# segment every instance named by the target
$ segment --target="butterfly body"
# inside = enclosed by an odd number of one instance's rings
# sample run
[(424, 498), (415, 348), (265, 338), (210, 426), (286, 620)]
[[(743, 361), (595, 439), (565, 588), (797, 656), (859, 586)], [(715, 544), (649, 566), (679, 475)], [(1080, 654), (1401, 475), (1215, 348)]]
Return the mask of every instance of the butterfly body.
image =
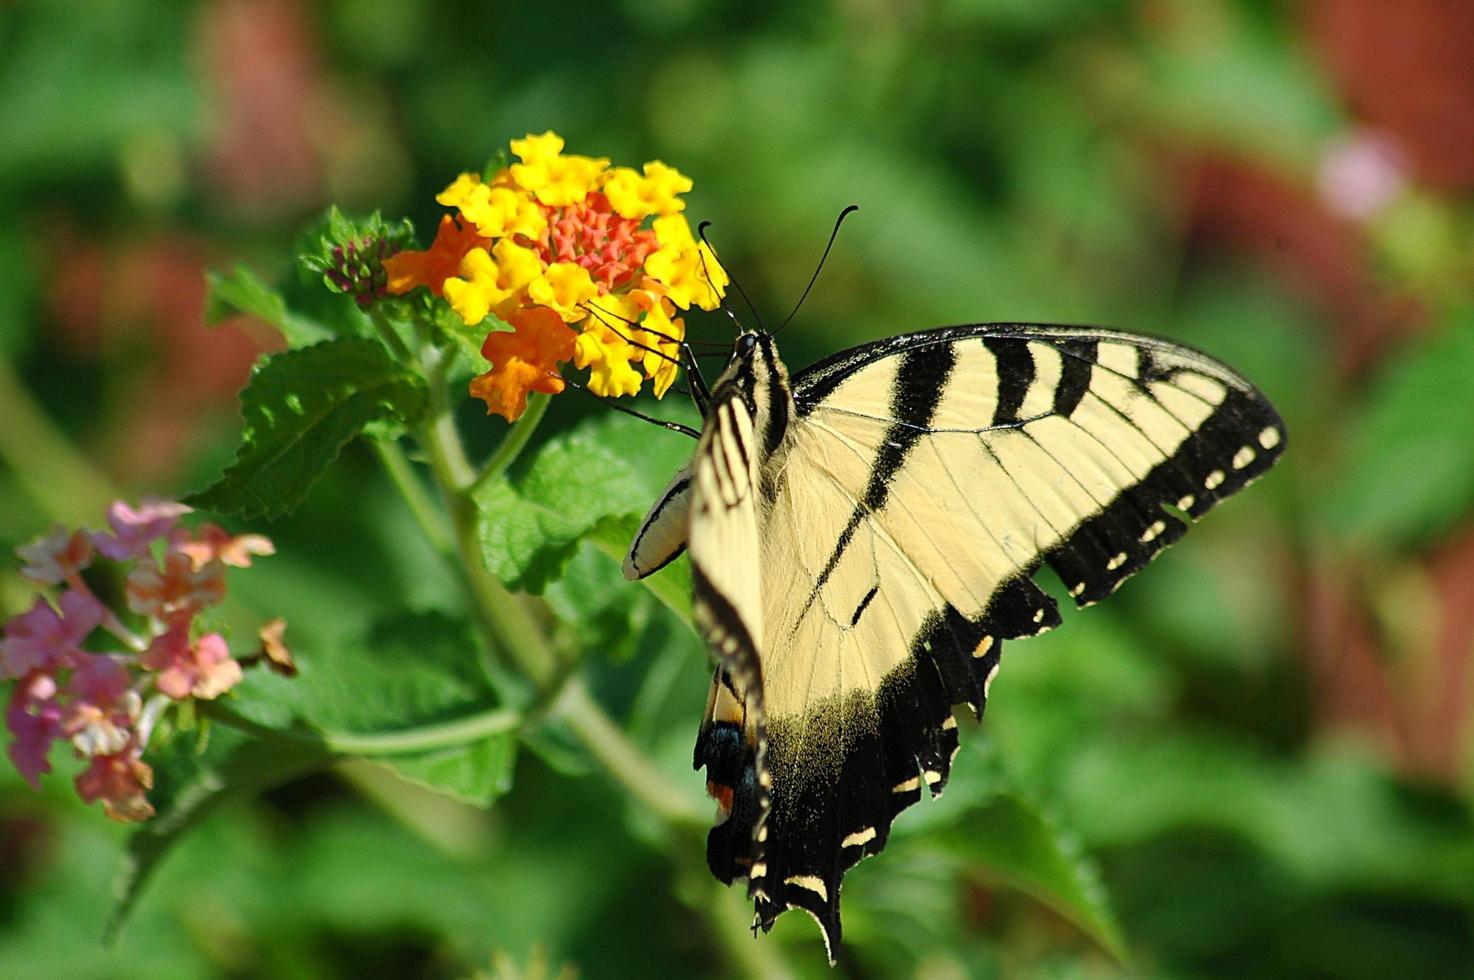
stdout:
[(719, 804), (719, 818), (708, 839), (708, 864), (723, 882), (745, 877), (764, 930), (787, 908), (801, 908), (817, 918), (832, 954), (840, 938), (839, 890), (845, 870), (884, 847), (894, 818), (926, 792), (941, 793), (959, 743), (952, 707), (963, 703), (981, 717), (1004, 641), (1034, 635), (1060, 623), (1056, 602), (1033, 581), (1047, 564), (1079, 606), (1104, 598), (1217, 502), (1263, 473), (1284, 449), (1284, 426), (1270, 404), (1249, 383), (1213, 359), (1170, 342), (1092, 328), (990, 324), (925, 330), (844, 351), (789, 377), (770, 334), (745, 333), (713, 387), (693, 462), (673, 480), (636, 536), (624, 568), (633, 579), (690, 550), (696, 623), (719, 661), (693, 757)]

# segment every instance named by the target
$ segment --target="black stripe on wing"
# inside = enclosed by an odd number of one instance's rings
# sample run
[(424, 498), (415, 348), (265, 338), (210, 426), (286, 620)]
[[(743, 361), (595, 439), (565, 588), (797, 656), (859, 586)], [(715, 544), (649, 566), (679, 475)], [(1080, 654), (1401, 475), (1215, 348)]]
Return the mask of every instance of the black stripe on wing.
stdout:
[(1043, 558), (1082, 607), (1106, 597), (1187, 531), (1187, 524), (1175, 515), (1180, 511), (1195, 520), (1272, 468), (1285, 449), (1284, 425), (1272, 407), (1257, 393), (1229, 388), (1224, 400), (1167, 459), (1155, 466), (1140, 482), (1122, 492), (1101, 511), (1082, 522), (1061, 544), (1049, 550)]
[[(927, 360), (946, 364), (950, 383), (967, 383), (951, 374), (957, 344), (981, 341), (995, 357), (998, 380), (993, 417), (977, 421), (979, 431), (1002, 424), (1027, 433), (1029, 428), (1018, 414), (1036, 374), (1029, 343), (1049, 344), (1061, 354), (1061, 372), (1052, 395), (1052, 414), (1072, 417), (1091, 390), (1101, 344), (1128, 344), (1136, 353), (1134, 385), (1142, 398), (1150, 398), (1148, 382), (1171, 382), (1179, 374), (1201, 374), (1224, 386), (1225, 398), (1164, 461), (1069, 530), (1062, 541), (1038, 557), (1058, 575), (1076, 602), (1083, 606), (1102, 599), (1187, 531), (1179, 512), (1196, 519), (1267, 471), (1285, 450), (1285, 425), (1267, 399), (1242, 377), (1214, 359), (1181, 344), (1098, 328), (1019, 324), (984, 324), (941, 328), (889, 338), (835, 354), (793, 376), (794, 399), (801, 417), (815, 410), (850, 375), (886, 357), (902, 356), (909, 370), (919, 374)], [(1181, 365), (1186, 358), (1197, 362), (1190, 368)], [(913, 431), (910, 443), (925, 435)]]

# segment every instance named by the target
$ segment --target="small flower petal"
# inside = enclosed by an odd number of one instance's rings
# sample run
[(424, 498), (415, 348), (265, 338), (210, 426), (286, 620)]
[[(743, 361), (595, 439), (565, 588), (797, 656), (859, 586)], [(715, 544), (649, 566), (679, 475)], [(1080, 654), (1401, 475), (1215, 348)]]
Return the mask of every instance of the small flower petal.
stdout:
[(173, 529), (179, 516), (191, 511), (190, 507), (177, 502), (152, 499), (145, 499), (136, 511), (122, 501), (116, 501), (109, 507), (108, 520), (114, 534), (96, 533), (92, 538), (98, 550), (111, 559), (125, 561), (145, 556), (152, 542), (169, 534)]
[(284, 676), (295, 676), (298, 671), (290, 651), (283, 641), (286, 622), (283, 618), (277, 617), (262, 625), (257, 632), (261, 643), (261, 653), (266, 660), (269, 669)]
[(528, 297), (531, 302), (554, 309), (565, 322), (574, 323), (581, 321), (588, 315), (583, 305), (598, 295), (598, 291), (588, 271), (577, 264), (560, 262), (550, 266), (542, 275), (531, 281), (528, 286)]
[(145, 669), (157, 671), (156, 686), (162, 693), (178, 701), (191, 696), (207, 700), (214, 699), (241, 681), (243, 675), (240, 664), (232, 658), (225, 640), (219, 633), (206, 634), (195, 644), (190, 643), (187, 624), (176, 624), (155, 640), (139, 661)]
[(642, 219), (653, 214), (667, 215), (683, 210), (686, 204), (678, 196), (692, 189), (693, 182), (677, 170), (659, 161), (651, 161), (644, 165), (642, 175), (629, 168), (613, 168), (602, 188), (615, 211), (625, 218)]
[(90, 593), (69, 589), (59, 599), (60, 612), (38, 596), (31, 609), (9, 620), (4, 626), (4, 639), (0, 641), (0, 677), (18, 678), (37, 670), (50, 670), (70, 665), (79, 654), (81, 644), (102, 621), (105, 610)]
[(489, 245), (491, 241), (481, 235), (473, 224), (468, 222), (463, 226), (450, 216), (442, 216), (434, 243), (426, 251), (403, 251), (385, 259), (383, 264), (388, 277), (387, 288), (391, 294), (400, 295), (424, 285), (436, 296), (441, 296), (446, 279), (457, 275), (463, 259), (474, 249)]
[(223, 564), (235, 567), (251, 567), (251, 556), (269, 556), (275, 553), (274, 544), (266, 537), (258, 534), (232, 535), (214, 523), (205, 523), (198, 528), (193, 537), (178, 535), (171, 537), (170, 549), (188, 555), (196, 571), (212, 560), (220, 560)]
[(545, 307), (532, 307), (519, 310), (509, 315), (514, 331), (490, 333), (482, 346), (482, 355), (493, 364), (492, 370), (472, 380), (469, 393), (487, 403), (489, 413), (499, 414), (512, 422), (525, 411), (527, 395), (533, 391), (556, 395), (564, 389), (564, 381), (558, 373), (560, 363), (573, 357), (575, 334), (563, 322), (556, 312)]
[(16, 550), (24, 564), (19, 573), (34, 584), (42, 587), (59, 584), (88, 565), (93, 557), (93, 545), (91, 537), (86, 531), (69, 529), (58, 523), (44, 536)]
[(162, 565), (151, 561), (140, 562), (128, 573), (126, 590), (129, 608), (161, 622), (169, 622), (191, 618), (201, 610), (222, 600), (225, 594), (224, 567), (220, 562), (210, 562), (201, 568), (195, 569), (191, 557), (175, 550), (165, 553)]
[(76, 751), (83, 756), (110, 755), (121, 751), (130, 741), (142, 707), (138, 694), (130, 688), (131, 677), (126, 667), (106, 655), (82, 655), (67, 685), (67, 692), (71, 697), (62, 717), (62, 730), (70, 738)]
[(46, 673), (36, 672), (17, 683), (6, 711), (6, 725), (14, 736), (6, 751), (19, 772), (33, 788), (39, 790), (39, 776), (52, 770), (49, 760), (50, 745), (62, 734), (61, 725), (62, 706), (54, 699), (57, 689), (54, 679)]
[(114, 754), (93, 757), (88, 769), (76, 777), (76, 790), (83, 800), (89, 803), (101, 800), (108, 817), (123, 822), (135, 822), (147, 819), (155, 813), (145, 793), (153, 785), (153, 770), (140, 759), (141, 749), (134, 745)]

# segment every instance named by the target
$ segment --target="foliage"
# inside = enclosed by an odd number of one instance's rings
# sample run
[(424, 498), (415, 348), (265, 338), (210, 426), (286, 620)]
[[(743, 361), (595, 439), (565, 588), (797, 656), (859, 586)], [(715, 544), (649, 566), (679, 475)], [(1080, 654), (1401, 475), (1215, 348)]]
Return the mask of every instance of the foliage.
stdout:
[[(226, 518), (265, 523), (280, 552), (219, 611), (231, 644), (268, 615), (285, 614), (299, 677), (248, 669), (239, 690), (183, 719), (155, 758), (157, 818), (129, 836), (67, 793), (68, 758), (38, 796), (6, 767), (0, 781), (0, 976), (459, 976), (573, 966), (583, 975), (1466, 976), (1474, 965), (1474, 777), (1468, 747), (1474, 465), (1469, 181), (1431, 157), (1345, 80), (1354, 21), (1247, 0), (1168, 5), (1121, 0), (987, 1), (925, 8), (636, 4), (485, 10), (453, 1), (334, 0), (309, 16), (288, 5), (106, 4), (79, 21), (70, 4), (46, 0), (0, 8), (0, 197), (13, 217), (0, 234), (0, 534), (6, 554), (55, 522), (96, 521), (99, 500), (202, 486), (191, 502)], [(566, 395), (553, 400), (531, 440), (464, 403), (487, 330), (408, 296), (375, 303), (373, 269), (340, 269), (337, 242), (384, 235), (407, 247), (408, 225), (351, 212), (409, 213), (424, 245), (435, 236), (434, 193), (518, 135), (551, 127), (612, 158), (670, 158), (696, 180), (687, 206), (772, 327), (803, 290), (835, 213), (859, 203), (782, 347), (791, 366), (902, 329), (987, 319), (1106, 323), (1169, 334), (1220, 355), (1261, 385), (1287, 418), (1291, 446), (1278, 472), (1210, 518), (1112, 600), (1036, 640), (1008, 644), (986, 719), (967, 728), (946, 795), (902, 815), (887, 851), (846, 878), (846, 958), (830, 972), (811, 923), (793, 915), (753, 942), (742, 897), (711, 882), (700, 853), (709, 811), (690, 753), (710, 663), (690, 629), (684, 562), (631, 586), (617, 568), (636, 521), (690, 448), (690, 441)], [(1399, 195), (1363, 215), (1334, 211), (1324, 176), (1370, 124), (1405, 140)], [(1419, 57), (1385, 84), (1418, 106), (1417, 76), (1460, 58)], [(692, 338), (727, 339), (725, 319), (688, 312)], [(1405, 15), (1430, 38), (1462, 36), (1419, 6)], [(5, 618), (31, 601), (8, 570), (0, 579)], [(436, 433), (458, 428), (475, 471), (464, 472)], [(673, 397), (634, 406), (691, 425)]]

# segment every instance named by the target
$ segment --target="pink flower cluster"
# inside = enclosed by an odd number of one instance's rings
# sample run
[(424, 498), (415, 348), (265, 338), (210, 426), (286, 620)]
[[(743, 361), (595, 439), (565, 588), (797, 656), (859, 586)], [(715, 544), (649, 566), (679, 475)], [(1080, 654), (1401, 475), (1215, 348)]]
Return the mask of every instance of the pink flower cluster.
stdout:
[[(7, 753), (22, 775), (37, 789), (40, 775), (51, 771), (49, 756), (53, 741), (65, 738), (88, 767), (75, 778), (78, 794), (89, 803), (101, 800), (109, 817), (123, 821), (146, 820), (154, 811), (145, 794), (152, 784), (152, 768), (141, 759), (154, 727), (170, 705), (188, 698), (213, 699), (233, 687), (242, 677), (241, 665), (218, 632), (199, 635), (196, 619), (202, 611), (225, 598), (225, 566), (249, 567), (252, 556), (273, 554), (272, 542), (259, 535), (234, 536), (209, 523), (192, 532), (177, 523), (190, 508), (174, 502), (146, 501), (137, 510), (117, 501), (108, 510), (109, 531), (72, 530), (57, 524), (50, 533), (19, 550), (22, 576), (42, 590), (61, 590), (54, 603), (41, 594), (29, 610), (6, 621), (0, 641), (0, 678), (16, 681), (5, 718), (12, 737)], [(126, 566), (126, 606), (143, 621), (140, 633), (99, 600), (81, 575), (98, 554)], [(279, 644), (280, 623), (269, 625)]]

